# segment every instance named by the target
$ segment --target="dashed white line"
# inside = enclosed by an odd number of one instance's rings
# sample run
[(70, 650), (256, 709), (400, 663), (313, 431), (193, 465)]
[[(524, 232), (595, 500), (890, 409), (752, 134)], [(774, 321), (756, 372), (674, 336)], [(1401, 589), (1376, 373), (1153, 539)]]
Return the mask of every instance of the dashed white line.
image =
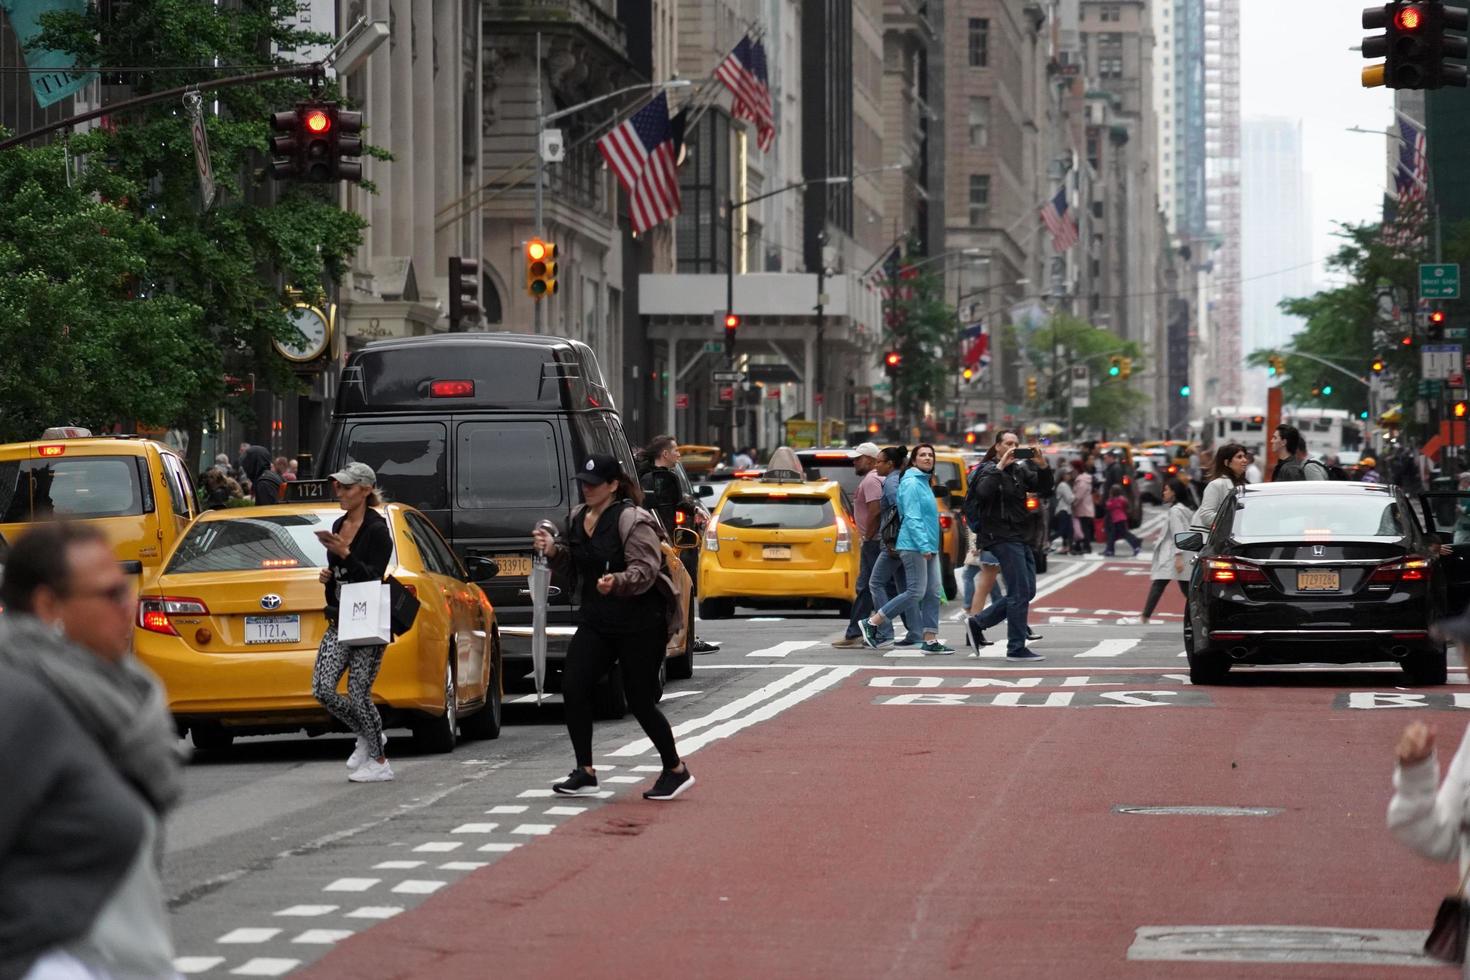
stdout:
[(326, 915), (337, 910), (340, 906), (334, 905), (294, 905), (273, 914), (277, 916), (312, 917)]
[(206, 972), (223, 963), (225, 957), (213, 956), (182, 956), (174, 958), (173, 963), (174, 968), (178, 973), (187, 975)]
[(604, 782), (614, 784), (634, 784), (643, 782), (643, 778), (636, 776), (613, 776), (600, 778), (600, 782)]
[(574, 816), (587, 811), (587, 808), (583, 807), (565, 806), (554, 806), (544, 810), (544, 815), (551, 816)]
[(453, 871), (473, 871), (487, 866), (486, 862), (453, 861), (438, 865), (439, 869)]
[(237, 928), (219, 937), (215, 942), (221, 944), (250, 944), (266, 942), (282, 932), (281, 928)]
[(1120, 656), (1135, 647), (1142, 641), (1138, 638), (1111, 638), (1098, 641), (1093, 647), (1085, 651), (1075, 654), (1076, 658), (1108, 658)]
[(394, 885), (391, 891), (395, 893), (406, 894), (431, 894), (445, 886), (448, 882), (433, 880), (406, 880)]
[(307, 944), (319, 944), (328, 945), (336, 943), (353, 935), (352, 930), (316, 929), (309, 929), (292, 939), (292, 943)]
[(489, 822), (482, 823), (469, 823), (463, 824), (453, 829), (450, 833), (459, 834), (472, 834), (489, 833), (499, 826), (499, 823)]
[(324, 887), (322, 891), (333, 892), (363, 892), (370, 889), (382, 880), (378, 878), (340, 878)]
[(423, 866), (425, 862), (421, 860), (391, 860), (378, 863), (372, 866), (374, 870), (409, 870)]
[(345, 917), (352, 918), (381, 920), (390, 918), (402, 912), (404, 908), (395, 906), (364, 906), (347, 913)]
[(518, 843), (500, 842), (494, 842), (483, 845), (476, 849), (481, 852), (492, 853), (504, 853), (515, 849), (522, 845)]
[(253, 958), (229, 972), (233, 975), (250, 976), (280, 976), (299, 966), (301, 961), (297, 959), (262, 957)]
[(512, 834), (523, 835), (532, 835), (536, 836), (549, 834), (556, 829), (556, 824), (532, 824), (528, 823), (519, 825), (511, 831)]
[(487, 815), (517, 814), (526, 812), (529, 808), (527, 805), (497, 805), (486, 811)]
[(440, 841), (436, 842), (427, 842), (414, 847), (413, 852), (430, 853), (446, 853), (457, 849), (462, 846), (463, 842), (455, 841)]
[(555, 796), (553, 790), (549, 789), (528, 789), (517, 794), (518, 798), (545, 798)]

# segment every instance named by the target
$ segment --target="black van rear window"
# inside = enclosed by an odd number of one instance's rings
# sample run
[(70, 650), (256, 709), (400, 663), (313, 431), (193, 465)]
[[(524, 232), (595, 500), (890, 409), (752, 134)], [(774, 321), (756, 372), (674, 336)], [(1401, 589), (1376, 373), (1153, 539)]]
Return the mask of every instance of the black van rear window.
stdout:
[(411, 423), (363, 423), (352, 425), (347, 436), (346, 459), (365, 463), (374, 469), (379, 485), (391, 500), (427, 511), (442, 510), (448, 508), (447, 479), (446, 432), (443, 422), (415, 422)]
[(456, 500), (458, 507), (478, 509), (488, 508), (561, 507), (565, 498), (554, 431), (549, 422), (527, 421), (462, 422), (457, 427), (458, 454)]
[(152, 507), (146, 507), (135, 456), (88, 456), (82, 457), (0, 462), (0, 523), (19, 523), (52, 517), (67, 517), (81, 519), (140, 515)]

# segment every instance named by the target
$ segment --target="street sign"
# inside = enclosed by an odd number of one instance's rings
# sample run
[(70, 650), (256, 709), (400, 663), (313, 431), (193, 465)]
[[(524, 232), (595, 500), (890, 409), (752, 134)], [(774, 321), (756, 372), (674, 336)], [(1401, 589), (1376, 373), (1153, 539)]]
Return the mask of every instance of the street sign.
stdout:
[(1443, 263), (1435, 264), (1428, 263), (1419, 265), (1420, 281), (1419, 292), (1421, 299), (1458, 299), (1460, 295), (1460, 271), (1458, 263)]
[(734, 401), (734, 392), (735, 390), (733, 386), (721, 386), (718, 390), (718, 400), (722, 403), (730, 403)]
[(1421, 376), (1425, 379), (1443, 380), (1460, 369), (1463, 355), (1461, 345), (1424, 345), (1421, 349)]
[(675, 395), (675, 405), (676, 409), (688, 409), (690, 400), (688, 394), (682, 392)]
[(721, 353), (725, 350), (723, 341), (705, 341), (703, 348), (703, 352), (708, 353)]
[(196, 169), (200, 184), (202, 210), (208, 210), (212, 204), (216, 190), (202, 108), (202, 99), (198, 92), (191, 92), (185, 98), (186, 110), (191, 118), (191, 134), (195, 157)]
[(1076, 365), (1071, 368), (1070, 375), (1070, 391), (1071, 407), (1076, 408), (1088, 408), (1090, 404), (1090, 368), (1086, 365)]
[(1418, 394), (1420, 398), (1438, 398), (1442, 387), (1442, 381), (1435, 379), (1422, 379), (1419, 383)]
[(712, 374), (712, 380), (717, 383), (733, 383), (738, 384), (744, 382), (746, 377), (745, 373), (740, 371), (714, 371)]
[(1470, 328), (1464, 327), (1446, 327), (1444, 331), (1446, 340), (1463, 340), (1470, 339)]

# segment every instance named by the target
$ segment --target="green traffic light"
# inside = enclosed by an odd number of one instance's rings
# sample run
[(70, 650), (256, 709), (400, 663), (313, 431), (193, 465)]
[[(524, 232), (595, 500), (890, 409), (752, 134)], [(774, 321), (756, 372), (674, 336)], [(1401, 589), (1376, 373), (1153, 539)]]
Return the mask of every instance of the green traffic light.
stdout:
[(1364, 410), (1359, 413), (1359, 418), (1365, 420), (1370, 416), (1367, 410)]
[(1191, 393), (1191, 386), (1187, 385), (1184, 385), (1179, 388), (1179, 395), (1182, 397), (1189, 397)]
[(1110, 367), (1108, 372), (1110, 376), (1115, 377), (1120, 374), (1120, 367), (1115, 365)]
[(1322, 396), (1330, 396), (1333, 392), (1333, 388), (1331, 385), (1327, 385), (1322, 388)]

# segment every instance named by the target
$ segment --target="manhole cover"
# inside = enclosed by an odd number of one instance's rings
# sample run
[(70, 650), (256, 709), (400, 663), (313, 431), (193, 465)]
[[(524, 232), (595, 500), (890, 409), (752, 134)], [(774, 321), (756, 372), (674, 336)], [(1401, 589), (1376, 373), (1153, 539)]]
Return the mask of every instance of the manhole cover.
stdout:
[(1126, 958), (1133, 960), (1182, 961), (1210, 961), (1438, 966), (1444, 965), (1421, 953), (1426, 932), (1413, 930), (1364, 930), (1294, 926), (1215, 926), (1160, 926), (1138, 927)]
[(1284, 808), (1274, 807), (1246, 806), (1170, 805), (1153, 806), (1149, 805), (1115, 805), (1112, 809), (1116, 813), (1151, 815), (1218, 816), (1226, 817), (1245, 816), (1271, 816), (1283, 812)]

